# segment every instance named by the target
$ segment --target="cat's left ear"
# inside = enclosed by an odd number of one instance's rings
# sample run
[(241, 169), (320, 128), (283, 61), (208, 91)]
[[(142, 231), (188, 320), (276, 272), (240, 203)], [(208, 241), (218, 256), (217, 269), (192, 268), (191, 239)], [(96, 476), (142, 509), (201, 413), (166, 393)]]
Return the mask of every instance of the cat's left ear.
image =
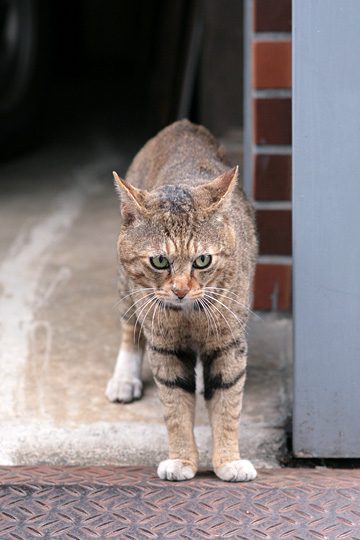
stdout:
[(210, 182), (197, 187), (196, 190), (200, 196), (200, 201), (204, 203), (209, 210), (214, 210), (230, 202), (232, 193), (235, 187), (237, 181), (239, 168), (238, 166), (227, 171)]
[(127, 223), (132, 222), (138, 212), (142, 214), (146, 213), (145, 202), (145, 192), (141, 190), (136, 188), (126, 181), (118, 176), (118, 175), (114, 170), (113, 172), (115, 188), (118, 193), (120, 197), (121, 203), (121, 212), (124, 218)]

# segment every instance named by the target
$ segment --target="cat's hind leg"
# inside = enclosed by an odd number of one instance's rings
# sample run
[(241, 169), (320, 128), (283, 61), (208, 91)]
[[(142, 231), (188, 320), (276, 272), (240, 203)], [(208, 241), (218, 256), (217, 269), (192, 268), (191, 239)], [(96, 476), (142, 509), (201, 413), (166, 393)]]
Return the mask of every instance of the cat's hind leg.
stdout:
[(122, 322), (122, 335), (121, 342), (114, 371), (112, 376), (107, 385), (106, 392), (106, 397), (112, 402), (119, 402), (128, 403), (134, 400), (141, 398), (143, 385), (141, 378), (143, 351), (143, 340), (140, 340), (139, 347), (137, 338), (134, 344), (134, 326), (126, 322)]

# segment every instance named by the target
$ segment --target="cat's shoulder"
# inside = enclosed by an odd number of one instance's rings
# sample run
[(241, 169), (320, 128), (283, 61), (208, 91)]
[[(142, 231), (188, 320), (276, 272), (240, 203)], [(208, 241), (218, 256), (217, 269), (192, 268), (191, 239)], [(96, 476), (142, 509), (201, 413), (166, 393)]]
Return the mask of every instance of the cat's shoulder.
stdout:
[(199, 138), (206, 139), (209, 143), (217, 145), (219, 144), (217, 140), (205, 126), (198, 124), (194, 123), (187, 119), (182, 119), (174, 122), (162, 130), (155, 136), (160, 138), (164, 137), (173, 136), (178, 137), (182, 135), (190, 135)]

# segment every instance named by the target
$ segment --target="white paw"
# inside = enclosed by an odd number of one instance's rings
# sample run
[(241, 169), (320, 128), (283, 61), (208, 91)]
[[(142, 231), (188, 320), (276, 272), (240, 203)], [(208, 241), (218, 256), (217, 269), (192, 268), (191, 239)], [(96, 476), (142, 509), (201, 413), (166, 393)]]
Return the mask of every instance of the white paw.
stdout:
[(194, 478), (196, 471), (189, 465), (184, 463), (179, 459), (169, 459), (161, 462), (158, 467), (157, 472), (159, 478), (164, 480), (179, 481), (188, 480)]
[(257, 475), (256, 471), (254, 467), (250, 461), (246, 460), (237, 460), (230, 462), (226, 463), (220, 467), (215, 469), (215, 474), (222, 480), (232, 482), (236, 482), (249, 481), (255, 479)]
[(140, 379), (124, 380), (119, 379), (113, 376), (108, 382), (105, 394), (109, 401), (114, 402), (121, 402), (128, 403), (134, 400), (141, 398), (142, 394), (142, 383)]

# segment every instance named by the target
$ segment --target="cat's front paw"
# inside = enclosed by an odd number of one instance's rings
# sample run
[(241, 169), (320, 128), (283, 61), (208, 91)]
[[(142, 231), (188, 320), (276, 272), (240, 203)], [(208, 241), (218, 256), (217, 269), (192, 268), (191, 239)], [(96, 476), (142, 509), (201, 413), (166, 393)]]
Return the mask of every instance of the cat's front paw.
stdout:
[(190, 464), (182, 462), (180, 459), (168, 459), (161, 462), (158, 467), (157, 472), (160, 479), (174, 481), (179, 481), (188, 480), (194, 478), (196, 472)]
[(140, 379), (124, 380), (119, 379), (113, 376), (108, 382), (105, 394), (109, 401), (114, 402), (118, 402), (129, 403), (135, 400), (140, 399), (142, 395), (142, 382)]
[(255, 479), (257, 475), (256, 471), (254, 467), (250, 461), (246, 460), (237, 460), (226, 463), (215, 469), (215, 474), (222, 480), (230, 482), (236, 482), (249, 481)]

